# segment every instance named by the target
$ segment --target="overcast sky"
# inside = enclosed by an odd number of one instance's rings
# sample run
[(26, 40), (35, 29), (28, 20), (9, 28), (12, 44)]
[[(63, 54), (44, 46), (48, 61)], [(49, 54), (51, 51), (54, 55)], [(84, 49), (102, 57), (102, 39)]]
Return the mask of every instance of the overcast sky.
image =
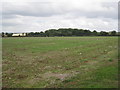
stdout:
[(5, 32), (37, 32), (44, 31), (49, 29), (68, 28), (73, 28), (88, 29), (92, 31), (94, 30), (101, 31), (107, 31), (118, 30), (118, 1), (120, 0), (3, 0), (2, 3), (2, 10), (0, 8), (0, 13), (2, 12), (2, 31)]

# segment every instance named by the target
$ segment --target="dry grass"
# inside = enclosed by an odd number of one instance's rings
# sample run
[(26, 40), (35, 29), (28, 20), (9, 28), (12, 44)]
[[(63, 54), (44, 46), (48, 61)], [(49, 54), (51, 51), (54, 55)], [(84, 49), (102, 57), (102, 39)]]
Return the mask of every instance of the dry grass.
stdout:
[[(34, 38), (30, 37), (32, 38), (3, 38), (3, 87), (9, 88), (10, 87), (14, 88), (18, 87), (31, 88), (58, 87), (72, 87), (91, 88), (95, 87), (99, 88), (104, 87), (113, 88), (117, 87), (117, 68), (117, 37), (51, 37), (39, 38), (41, 37)], [(106, 76), (107, 74), (108, 78)], [(111, 70), (109, 71), (106, 70)], [(115, 73), (113, 74), (110, 73)]]

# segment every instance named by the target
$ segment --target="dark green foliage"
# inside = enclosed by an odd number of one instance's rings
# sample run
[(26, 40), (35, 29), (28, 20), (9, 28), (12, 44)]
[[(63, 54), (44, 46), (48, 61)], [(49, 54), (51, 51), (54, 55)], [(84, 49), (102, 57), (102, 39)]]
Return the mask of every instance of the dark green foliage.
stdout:
[(110, 35), (113, 36), (115, 36), (117, 32), (116, 31), (112, 31)]
[(4, 32), (2, 32), (2, 37), (4, 37)]
[(111, 59), (107, 59), (111, 62), (114, 60), (110, 58)]
[(33, 33), (34, 32), (29, 33), (28, 36), (39, 37), (37, 36), (41, 37), (45, 37), (44, 36), (48, 37), (61, 36), (108, 36), (112, 35), (116, 36), (117, 35), (113, 30), (110, 35), (109, 33), (104, 31), (98, 32), (95, 30), (93, 32), (89, 30), (79, 29), (65, 28), (60, 28), (58, 29), (51, 29), (47, 30), (44, 32), (39, 32), (41, 33), (37, 32)]
[(12, 34), (14, 33), (9, 33), (8, 32), (7, 37), (12, 37)]
[(98, 33), (95, 29), (92, 33), (92, 35), (96, 35), (94, 36), (98, 35)]
[[(60, 28), (58, 29), (51, 29), (47, 30), (44, 32), (40, 31), (42, 32), (33, 32), (27, 33), (27, 35), (25, 36), (32, 37), (47, 37), (62, 36), (118, 36), (119, 35), (116, 31), (106, 32), (105, 31), (97, 32), (96, 30), (92, 31), (88, 30), (84, 29), (86, 30), (82, 29), (78, 29), (68, 28)], [(4, 36), (5, 35), (9, 37), (13, 35), (8, 33), (3, 34), (5, 33), (3, 31), (2, 36), (3, 38)]]
[(109, 36), (109, 33), (104, 31), (101, 31), (100, 34), (100, 36)]
[(12, 34), (14, 33), (6, 33), (2, 32), (2, 37), (6, 37), (4, 36), (8, 37), (12, 37)]

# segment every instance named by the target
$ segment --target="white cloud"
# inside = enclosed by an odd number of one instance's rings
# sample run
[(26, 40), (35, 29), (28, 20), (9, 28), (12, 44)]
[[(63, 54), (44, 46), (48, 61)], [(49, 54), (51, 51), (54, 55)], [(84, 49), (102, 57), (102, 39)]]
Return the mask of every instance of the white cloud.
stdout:
[(118, 25), (117, 22), (117, 4), (118, 0), (75, 0), (32, 0), (11, 0), (4, 0), (2, 4), (3, 4), (3, 31), (6, 32), (19, 32), (38, 31), (44, 31), (51, 28), (80, 28), (94, 30), (94, 29), (99, 31), (104, 30), (108, 31), (111, 30), (117, 30)]

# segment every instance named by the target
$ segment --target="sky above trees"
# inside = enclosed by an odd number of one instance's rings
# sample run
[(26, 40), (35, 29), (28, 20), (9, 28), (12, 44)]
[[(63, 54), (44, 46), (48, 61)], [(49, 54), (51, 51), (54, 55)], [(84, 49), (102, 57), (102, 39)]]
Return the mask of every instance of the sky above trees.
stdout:
[(2, 27), (2, 31), (5, 32), (37, 32), (44, 31), (49, 29), (68, 28), (75, 28), (88, 29), (92, 31), (94, 30), (101, 31), (109, 31), (118, 30), (118, 1), (120, 0), (6, 0), (2, 1), (2, 6), (0, 10), (1, 13), (2, 11), (2, 24), (0, 27)]

